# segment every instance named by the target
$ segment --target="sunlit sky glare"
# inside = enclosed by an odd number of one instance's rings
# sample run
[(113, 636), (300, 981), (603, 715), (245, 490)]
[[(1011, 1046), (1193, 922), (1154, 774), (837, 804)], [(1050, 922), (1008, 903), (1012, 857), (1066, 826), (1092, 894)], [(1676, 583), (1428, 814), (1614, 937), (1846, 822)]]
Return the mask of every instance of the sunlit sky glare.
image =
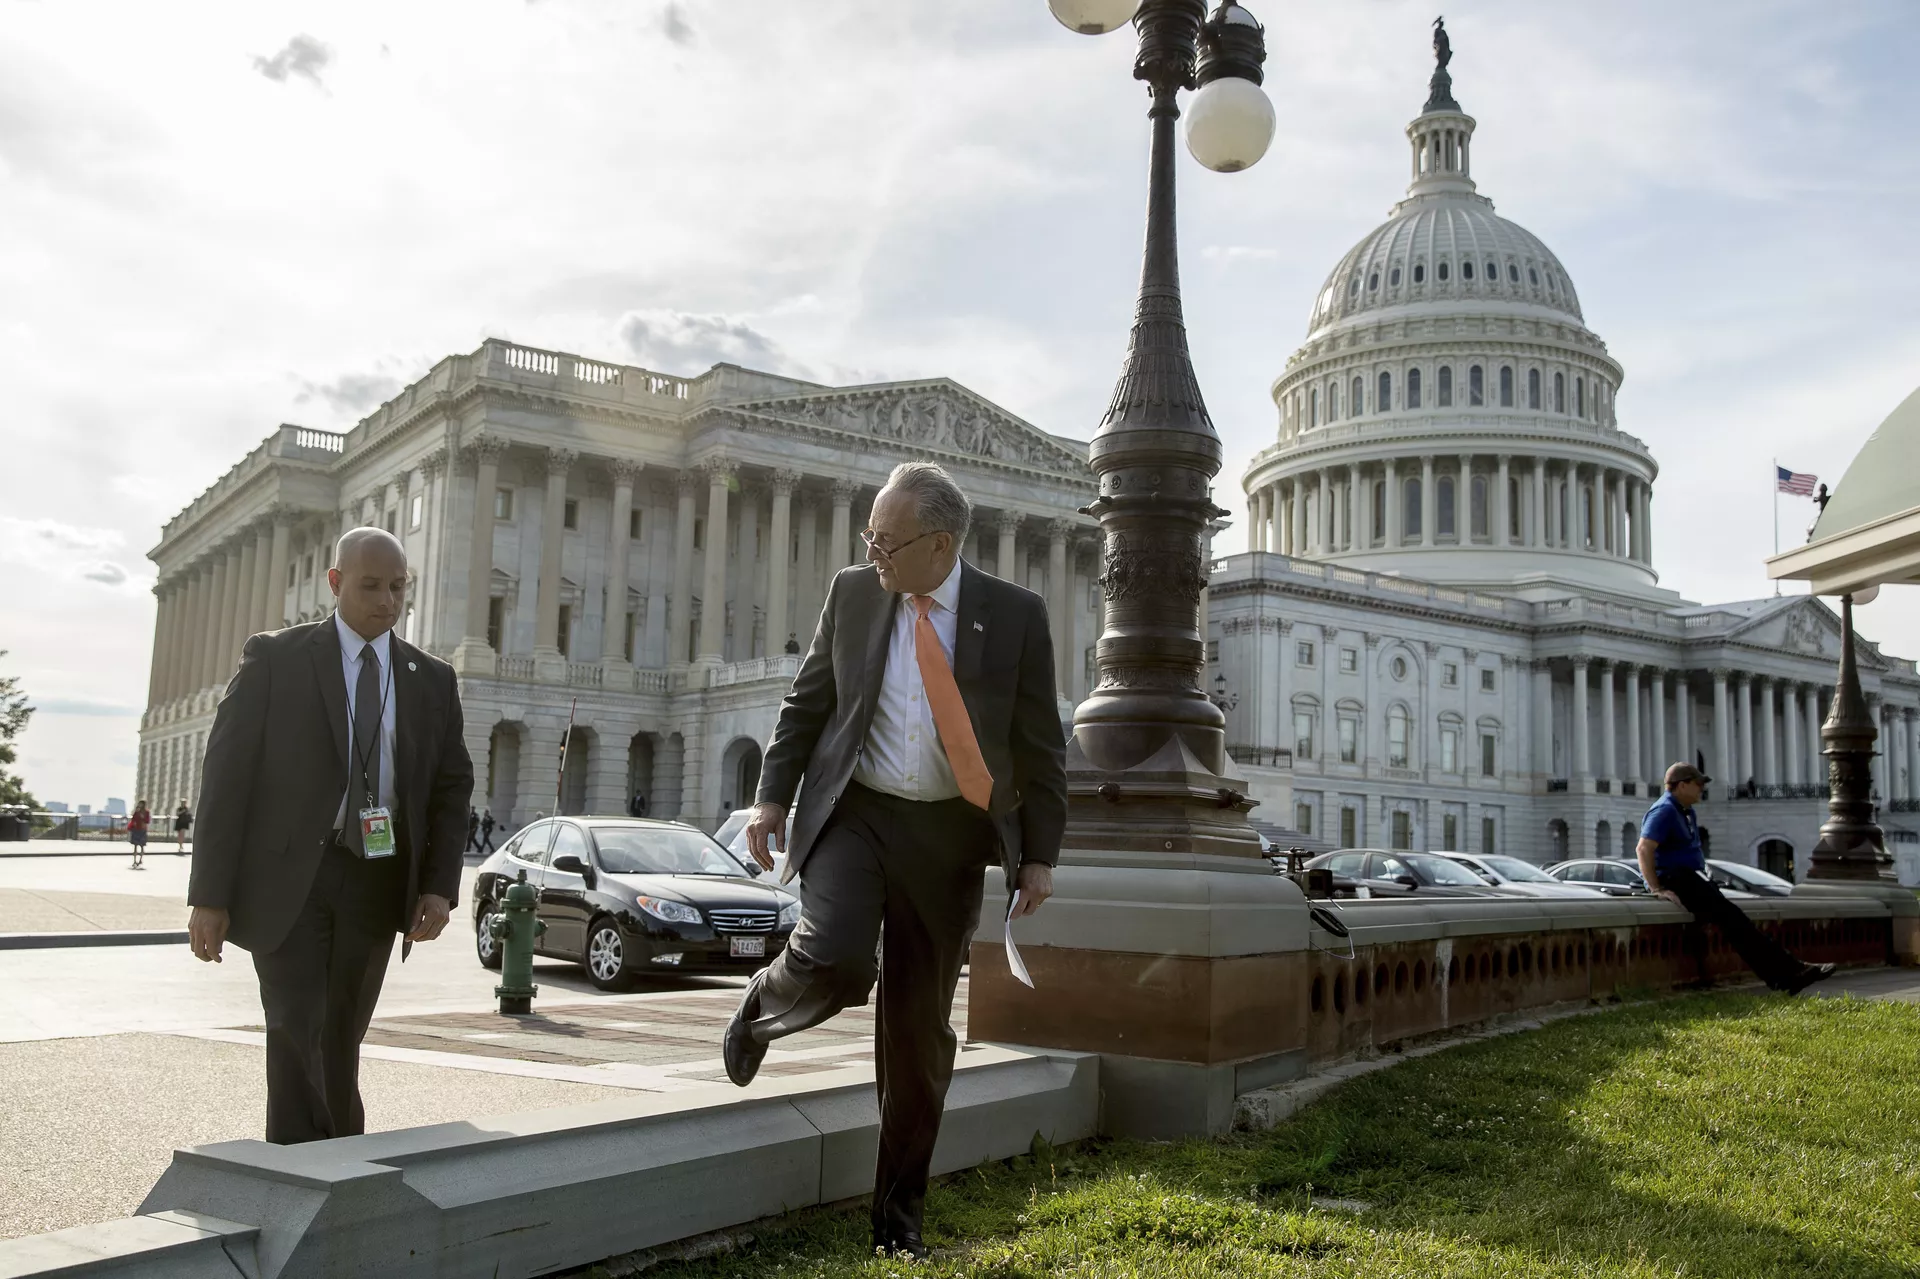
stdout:
[[(1122, 357), (1138, 269), (1147, 128), (1128, 35), (1080, 38), (1057, 26), (1042, 0), (681, 0), (119, 4), (12, 0), (0, 12), (0, 342), (6, 494), (0, 507), (0, 674), (20, 674), (39, 707), (19, 764), (39, 798), (94, 803), (131, 793), (154, 621), (150, 550), (162, 524), (282, 421), (341, 430), (440, 358), (492, 336), (690, 375), (721, 359), (832, 382), (950, 376), (1047, 430), (1086, 438), (1100, 418)], [(1920, 110), (1920, 13), (1908, 1), (1552, 4), (1487, 1), (1446, 5), (1456, 98), (1478, 121), (1472, 161), (1481, 193), (1554, 249), (1577, 285), (1587, 320), (1627, 370), (1617, 414), (1656, 454), (1655, 559), (1664, 585), (1705, 603), (1771, 594), (1761, 561), (1773, 548), (1770, 459), (1834, 482), (1870, 431), (1920, 380), (1920, 239), (1910, 232), (1920, 177), (1908, 133)], [(1183, 284), (1196, 367), (1228, 455), (1216, 494), (1237, 518), (1216, 549), (1242, 548), (1240, 472), (1277, 429), (1268, 387), (1303, 337), (1312, 300), (1339, 257), (1381, 220), (1408, 180), (1404, 126), (1425, 100), (1432, 4), (1258, 2), (1280, 130), (1265, 161), (1240, 175), (1180, 167)], [(1920, 593), (1905, 588), (1858, 612), (1862, 632), (1903, 656), (1920, 656)], [(1802, 539), (1811, 504), (1780, 497), (1782, 544)]]

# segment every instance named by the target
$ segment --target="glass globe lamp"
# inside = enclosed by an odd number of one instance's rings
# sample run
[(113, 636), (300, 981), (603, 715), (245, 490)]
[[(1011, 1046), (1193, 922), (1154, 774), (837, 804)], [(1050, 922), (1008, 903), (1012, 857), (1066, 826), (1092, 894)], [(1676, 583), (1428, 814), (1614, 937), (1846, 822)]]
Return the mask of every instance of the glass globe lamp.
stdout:
[(1234, 172), (1250, 167), (1264, 155), (1275, 132), (1276, 118), (1271, 103), (1259, 85), (1236, 76), (1226, 76), (1207, 83), (1195, 93), (1184, 111), (1185, 135), (1190, 152), (1204, 167), (1221, 172)]
[(1083, 34), (1096, 35), (1111, 32), (1131, 21), (1138, 6), (1139, 0), (1049, 0), (1049, 7), (1055, 18), (1070, 30)]

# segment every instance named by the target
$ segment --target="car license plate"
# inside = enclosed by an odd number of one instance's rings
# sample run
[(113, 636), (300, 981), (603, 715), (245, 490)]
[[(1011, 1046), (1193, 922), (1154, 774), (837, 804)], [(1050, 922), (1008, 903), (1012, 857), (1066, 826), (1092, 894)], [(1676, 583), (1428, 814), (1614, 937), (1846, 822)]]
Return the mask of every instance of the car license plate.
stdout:
[(764, 957), (766, 942), (765, 937), (735, 937), (730, 939), (730, 953), (732, 957)]

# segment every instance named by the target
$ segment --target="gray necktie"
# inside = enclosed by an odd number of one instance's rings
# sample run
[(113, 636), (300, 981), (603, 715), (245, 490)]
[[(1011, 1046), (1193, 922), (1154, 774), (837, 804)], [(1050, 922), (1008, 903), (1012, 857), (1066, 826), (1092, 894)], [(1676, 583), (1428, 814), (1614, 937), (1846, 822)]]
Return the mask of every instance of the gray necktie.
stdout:
[(364, 857), (360, 812), (379, 803), (383, 707), (381, 698), (382, 686), (379, 658), (369, 643), (362, 651), (354, 704), (346, 833), (349, 847)]

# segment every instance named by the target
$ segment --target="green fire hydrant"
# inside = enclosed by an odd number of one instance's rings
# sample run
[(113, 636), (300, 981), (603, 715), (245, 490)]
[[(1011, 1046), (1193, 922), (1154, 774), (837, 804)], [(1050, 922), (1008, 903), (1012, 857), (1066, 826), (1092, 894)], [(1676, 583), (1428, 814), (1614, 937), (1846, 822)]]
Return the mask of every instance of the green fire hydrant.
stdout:
[(532, 980), (533, 942), (546, 931), (547, 924), (537, 918), (538, 891), (526, 880), (526, 872), (522, 868), (515, 883), (509, 887), (500, 910), (488, 923), (491, 934), (501, 947), (501, 980), (495, 989), (501, 1015), (525, 1015), (531, 1012), (531, 1000), (538, 991)]

